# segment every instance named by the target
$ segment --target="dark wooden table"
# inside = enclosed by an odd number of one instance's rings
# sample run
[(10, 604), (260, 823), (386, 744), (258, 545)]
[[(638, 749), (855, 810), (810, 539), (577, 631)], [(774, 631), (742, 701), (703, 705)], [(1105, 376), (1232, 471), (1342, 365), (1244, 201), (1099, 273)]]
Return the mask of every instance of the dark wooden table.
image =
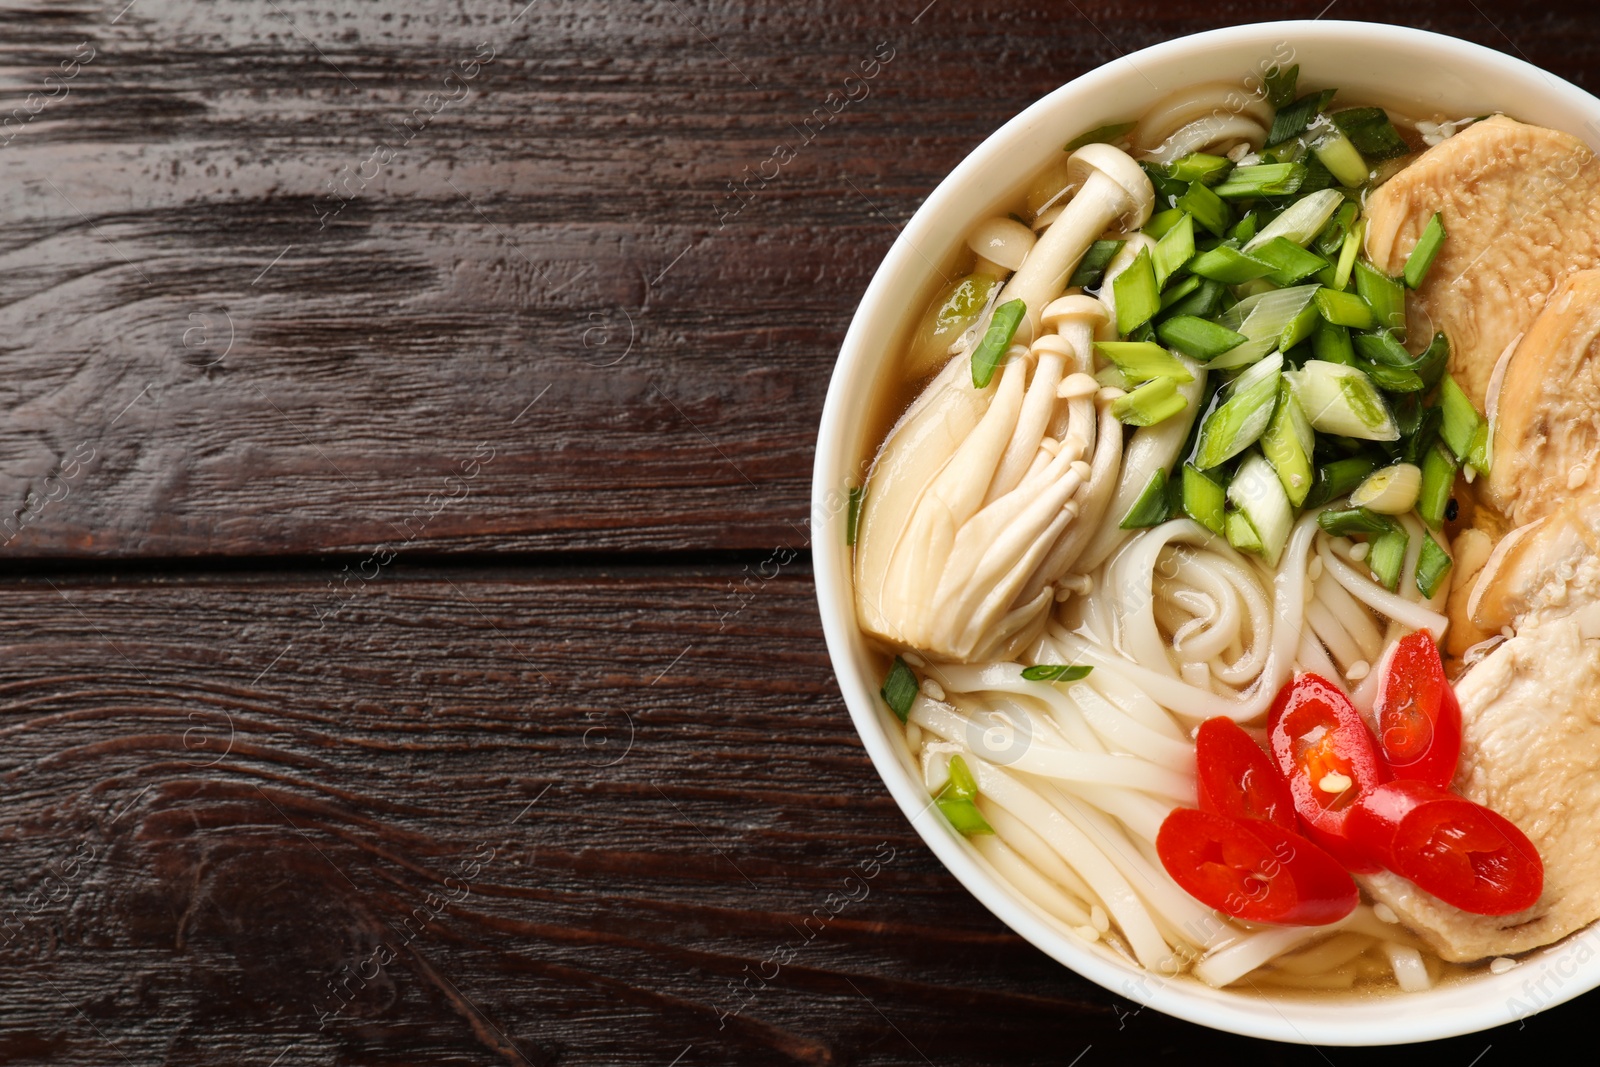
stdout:
[[(0, 391), (0, 629), (0, 1062), (96, 1064), (1070, 1064), (1249, 1054), (1262, 1063), (1438, 1060), (1463, 1067), (1537, 1057), (1578, 1032), (1592, 1001), (1425, 1050), (1311, 1052), (1216, 1034), (1133, 1006), (1052, 963), (973, 902), (912, 835), (863, 754), (833, 683), (813, 603), (805, 519), (814, 428), (838, 344), (858, 297), (899, 226), (946, 171), (1004, 119), (1061, 82), (1132, 49), (1213, 26), (1279, 17), (1394, 18), (1482, 42), (1592, 86), (1600, 32), (1591, 4), (1125, 2), (645, 3), (110, 0), (0, 9)], [(887, 48), (894, 58), (774, 176), (744, 183), (862, 63)]]

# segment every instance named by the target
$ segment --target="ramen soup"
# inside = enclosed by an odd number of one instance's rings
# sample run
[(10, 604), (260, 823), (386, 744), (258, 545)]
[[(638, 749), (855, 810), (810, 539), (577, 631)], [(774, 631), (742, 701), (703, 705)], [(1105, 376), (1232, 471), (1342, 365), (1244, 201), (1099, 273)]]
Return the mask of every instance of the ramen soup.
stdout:
[(1217, 987), (1421, 990), (1465, 969), (1500, 969), (1600, 917), (1600, 797), (1586, 777), (1600, 747), (1600, 361), (1600, 165), (1577, 138), (1498, 116), (1407, 115), (1299, 84), (1292, 68), (1272, 71), (1258, 94), (1220, 83), (1176, 92), (1140, 116), (1082, 133), (1006, 212), (975, 220), (897, 353), (881, 407), (891, 413), (849, 521), (858, 625), (883, 654), (883, 697), (941, 814), (1045, 922), (1161, 975), (1186, 974)]

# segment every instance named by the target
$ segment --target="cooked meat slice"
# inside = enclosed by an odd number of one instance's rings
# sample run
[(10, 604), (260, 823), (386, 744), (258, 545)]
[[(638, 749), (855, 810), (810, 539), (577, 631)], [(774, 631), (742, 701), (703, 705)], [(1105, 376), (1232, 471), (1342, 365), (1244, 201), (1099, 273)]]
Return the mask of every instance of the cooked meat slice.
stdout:
[(1498, 398), (1492, 474), (1488, 481), (1488, 501), (1517, 526), (1542, 518), (1578, 490), (1600, 488), (1600, 270), (1586, 270), (1566, 276), (1559, 283), (1507, 362)]
[(1546, 618), (1567, 613), (1600, 598), (1600, 497), (1591, 494), (1569, 499), (1548, 515), (1508, 532), (1496, 545), (1466, 597), (1462, 621), (1488, 634), (1499, 633), (1504, 627), (1517, 625), (1525, 614), (1536, 611)]
[(1521, 828), (1537, 848), (1545, 866), (1544, 891), (1537, 905), (1511, 916), (1489, 917), (1462, 912), (1388, 872), (1360, 879), (1365, 887), (1450, 961), (1467, 961), (1525, 951), (1554, 941), (1600, 917), (1600, 850), (1595, 847), (1596, 826), (1600, 826), (1600, 661), (1600, 602), (1556, 618), (1526, 617), (1517, 633), (1469, 671), (1455, 688), (1463, 714), (1466, 742), (1454, 787), (1465, 796), (1494, 809)]
[(1368, 199), (1367, 253), (1378, 267), (1398, 275), (1425, 225), (1436, 211), (1441, 213), (1448, 237), (1422, 286), (1408, 303), (1408, 323), (1412, 336), (1422, 338), (1442, 328), (1452, 344), (1451, 371), (1481, 410), (1495, 363), (1508, 346), (1531, 326), (1558, 280), (1572, 272), (1600, 266), (1600, 164), (1587, 146), (1571, 135), (1497, 116), (1475, 124), (1429, 150), (1374, 191)]

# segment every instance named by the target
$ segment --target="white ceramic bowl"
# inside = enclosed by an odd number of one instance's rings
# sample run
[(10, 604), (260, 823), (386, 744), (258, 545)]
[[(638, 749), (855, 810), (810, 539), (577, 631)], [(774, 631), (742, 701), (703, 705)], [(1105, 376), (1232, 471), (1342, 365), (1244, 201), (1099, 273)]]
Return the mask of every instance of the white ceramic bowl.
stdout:
[(1375, 1045), (1443, 1038), (1512, 1022), (1600, 985), (1600, 931), (1592, 927), (1532, 955), (1504, 975), (1480, 974), (1418, 994), (1377, 997), (1348, 994), (1264, 995), (1212, 989), (1193, 979), (1161, 980), (1090, 944), (1066, 937), (1044, 923), (980, 863), (970, 845), (928, 806), (929, 797), (905, 749), (900, 727), (876, 694), (881, 681), (854, 620), (843, 486), (857, 484), (871, 448), (870, 408), (893, 345), (932, 293), (930, 264), (948, 261), (971, 224), (1020, 197), (1032, 175), (1061, 156), (1061, 145), (1086, 129), (1137, 116), (1160, 96), (1180, 86), (1215, 80), (1242, 83), (1274, 63), (1299, 63), (1301, 85), (1339, 87), (1343, 99), (1373, 100), (1461, 117), (1499, 110), (1522, 120), (1559, 128), (1600, 147), (1600, 101), (1560, 78), (1496, 51), (1430, 32), (1354, 22), (1293, 21), (1229, 28), (1181, 38), (1128, 55), (1068, 83), (1022, 112), (981, 144), (937, 188), (900, 234), (867, 290), (846, 337), (829, 389), (820, 428), (813, 487), (813, 547), (817, 593), (829, 651), (847, 705), (871, 759), (900, 807), (947, 868), (1002, 921), (1054, 959), (1126, 999), (1202, 1025), (1260, 1038), (1331, 1045)]

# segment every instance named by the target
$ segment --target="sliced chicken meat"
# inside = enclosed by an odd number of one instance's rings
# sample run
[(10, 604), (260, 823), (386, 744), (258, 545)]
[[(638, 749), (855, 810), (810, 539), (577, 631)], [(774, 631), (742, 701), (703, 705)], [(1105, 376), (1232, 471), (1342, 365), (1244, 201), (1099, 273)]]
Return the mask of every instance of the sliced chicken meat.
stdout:
[(1368, 202), (1367, 252), (1375, 265), (1397, 275), (1433, 213), (1440, 212), (1448, 237), (1424, 282), (1407, 305), (1411, 335), (1422, 338), (1443, 329), (1452, 344), (1451, 371), (1481, 410), (1497, 358), (1534, 322), (1559, 279), (1572, 272), (1600, 266), (1600, 163), (1587, 145), (1569, 134), (1496, 116), (1470, 126), (1431, 149), (1371, 193)]

